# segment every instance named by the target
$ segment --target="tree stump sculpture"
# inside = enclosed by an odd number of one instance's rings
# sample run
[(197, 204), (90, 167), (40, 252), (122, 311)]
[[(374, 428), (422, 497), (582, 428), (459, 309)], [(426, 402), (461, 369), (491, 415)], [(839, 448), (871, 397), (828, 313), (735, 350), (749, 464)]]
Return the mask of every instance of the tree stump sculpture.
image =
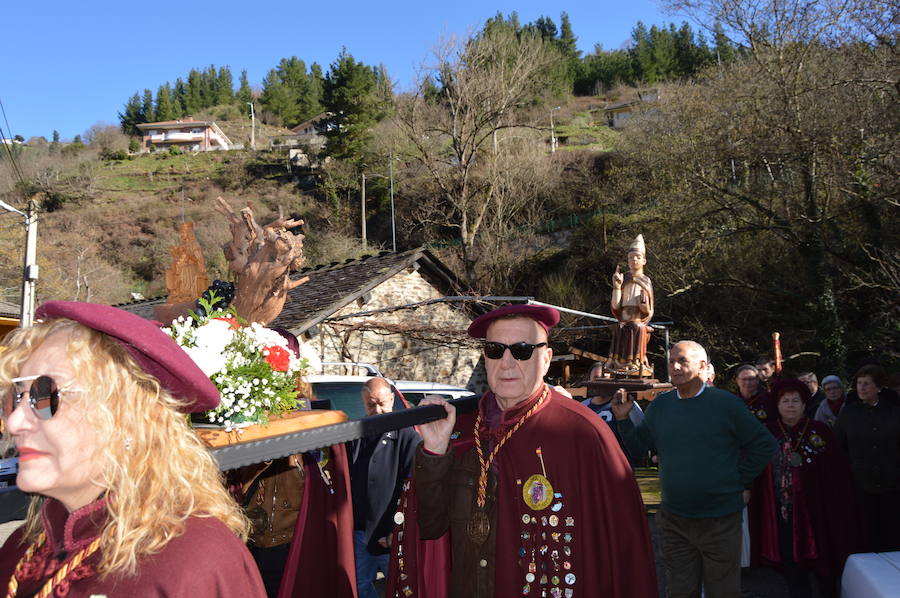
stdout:
[(289, 290), (308, 281), (308, 276), (293, 282), (290, 278), (290, 273), (300, 268), (304, 262), (302, 246), (304, 235), (291, 233), (288, 229), (304, 224), (302, 220), (285, 219), (279, 208), (279, 218), (265, 226), (261, 226), (255, 221), (252, 202), (236, 213), (224, 199), (218, 197), (215, 203), (215, 209), (227, 218), (233, 239), (222, 247), (237, 286), (233, 306), (239, 315), (248, 321), (267, 324), (276, 318), (283, 308)]

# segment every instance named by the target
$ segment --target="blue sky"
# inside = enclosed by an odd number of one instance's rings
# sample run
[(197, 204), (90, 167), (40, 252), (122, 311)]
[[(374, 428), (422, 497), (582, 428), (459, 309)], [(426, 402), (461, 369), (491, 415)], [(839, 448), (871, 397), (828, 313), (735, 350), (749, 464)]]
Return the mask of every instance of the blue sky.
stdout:
[(93, 0), (78, 2), (52, 0), (41, 2), (4, 2), (0, 11), (4, 49), (0, 72), (0, 95), (10, 127), (2, 123), (5, 134), (50, 137), (54, 128), (67, 140), (98, 122), (118, 124), (117, 114), (132, 94), (187, 75), (191, 68), (230, 65), (236, 84), (241, 70), (246, 68), (251, 85), (257, 88), (268, 70), (284, 58), (296, 55), (308, 63), (319, 62), (325, 71), (344, 45), (355, 58), (369, 64), (384, 63), (399, 89), (409, 88), (417, 66), (427, 60), (430, 49), (443, 37), (471, 32), (500, 10), (506, 15), (515, 10), (523, 24), (548, 15), (559, 25), (560, 12), (568, 11), (580, 50), (589, 53), (597, 42), (607, 49), (621, 47), (639, 19), (649, 25), (681, 20), (665, 16), (654, 0), (603, 3), (580, 0), (560, 3), (523, 0), (517, 2), (451, 1), (324, 2), (300, 3), (259, 1), (157, 0), (152, 2)]

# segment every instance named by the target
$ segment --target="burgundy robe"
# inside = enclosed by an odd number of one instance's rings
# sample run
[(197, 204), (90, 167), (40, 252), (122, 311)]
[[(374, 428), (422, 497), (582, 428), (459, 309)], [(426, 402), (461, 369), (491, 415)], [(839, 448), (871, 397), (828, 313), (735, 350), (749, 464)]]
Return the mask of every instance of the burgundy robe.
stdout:
[(278, 598), (300, 598), (318, 596), (333, 598), (357, 598), (353, 538), (353, 514), (350, 493), (349, 471), (345, 445), (339, 444), (328, 448), (328, 463), (323, 467), (330, 479), (330, 484), (326, 484), (316, 462), (309, 453), (304, 455), (305, 483), (303, 498), (279, 591)]
[[(101, 579), (94, 570), (101, 557), (100, 550), (87, 558), (60, 583), (52, 596), (64, 596), (68, 598), (86, 598), (96, 595), (110, 598), (161, 597), (188, 596), (192, 598), (265, 598), (265, 591), (255, 563), (242, 541), (218, 519), (193, 517), (187, 520), (185, 532), (169, 541), (159, 553), (143, 556), (139, 562), (137, 574), (132, 576), (111, 575)], [(31, 596), (42, 588), (47, 579), (64, 564), (54, 558), (63, 551), (70, 555), (89, 545), (100, 533), (108, 517), (104, 498), (71, 513), (58, 501), (47, 498), (41, 513), (47, 538), (42, 548), (37, 550), (19, 578), (18, 596)], [(21, 543), (23, 528), (19, 528), (8, 539), (0, 551), (0, 582), (5, 588), (18, 562), (29, 546)]]
[(759, 392), (751, 399), (746, 399), (741, 396), (742, 401), (761, 423), (766, 424), (777, 420), (779, 416), (776, 404), (768, 391), (760, 388)]
[(420, 540), (416, 514), (415, 484), (413, 479), (408, 479), (405, 484), (399, 500), (398, 511), (402, 515), (394, 520), (399, 522), (394, 527), (391, 547), (386, 598), (448, 598), (449, 570), (448, 562), (450, 558), (448, 533), (434, 540)]
[[(821, 576), (837, 576), (841, 574), (846, 557), (851, 553), (867, 551), (867, 541), (860, 509), (860, 497), (853, 481), (847, 458), (839, 448), (830, 428), (826, 424), (804, 418), (790, 430), (786, 426), (787, 440), (779, 427), (780, 417), (767, 425), (779, 444), (779, 452), (774, 459), (781, 459), (785, 441), (798, 448), (802, 460), (800, 467), (792, 467), (791, 501), (792, 505), (793, 561)], [(755, 482), (749, 507), (752, 559), (752, 565), (777, 565), (781, 563), (778, 532), (779, 505), (777, 501), (773, 466), (771, 462)], [(797, 442), (807, 423), (810, 423), (801, 441)]]
[[(544, 590), (549, 597), (556, 591), (567, 597), (655, 598), (658, 594), (653, 555), (644, 506), (630, 466), (608, 425), (580, 403), (551, 390), (548, 400), (508, 439), (494, 460), (497, 485), (491, 525), (497, 530), (494, 557), (494, 596), (541, 596)], [(459, 415), (452, 443), (453, 460), (474, 451), (474, 414)], [(537, 509), (527, 503), (522, 492), (532, 476), (546, 473), (553, 490), (545, 507)], [(539, 393), (503, 414), (499, 429), (490, 432), (483, 428), (482, 437), (496, 442), (538, 399)], [(454, 558), (472, 559), (465, 549), (458, 553), (460, 542), (452, 537), (454, 533), (466, 533), (452, 514), (446, 513)], [(458, 595), (469, 581), (460, 579), (460, 570), (454, 562), (450, 580)], [(447, 560), (441, 565), (435, 563), (434, 579), (444, 580), (452, 564)], [(479, 403), (483, 413), (486, 402), (495, 400), (489, 392)], [(540, 491), (528, 495), (533, 504), (540, 504)], [(528, 583), (530, 563), (535, 562), (536, 576)], [(461, 505), (450, 505), (450, 512), (456, 512)], [(540, 447), (544, 466), (535, 451)], [(448, 490), (448, 495), (457, 497), (456, 490)], [(433, 572), (425, 571), (424, 576), (429, 580)], [(414, 515), (407, 507), (406, 518)], [(420, 499), (417, 509), (424, 510)], [(544, 573), (549, 578), (541, 584)]]

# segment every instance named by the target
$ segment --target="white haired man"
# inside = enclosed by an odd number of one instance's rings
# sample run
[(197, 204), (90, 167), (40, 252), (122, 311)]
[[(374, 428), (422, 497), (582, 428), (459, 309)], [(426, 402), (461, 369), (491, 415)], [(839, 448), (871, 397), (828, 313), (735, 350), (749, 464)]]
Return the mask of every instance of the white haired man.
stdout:
[(646, 412), (643, 423), (634, 427), (629, 418), (633, 403), (624, 392), (617, 393), (613, 407), (623, 441), (632, 451), (656, 450), (660, 460), (661, 507), (657, 517), (662, 556), (666, 569), (669, 598), (695, 597), (700, 595), (701, 583), (708, 598), (740, 596), (740, 570), (742, 511), (747, 497), (745, 492), (777, 451), (774, 438), (745, 407), (740, 399), (728, 392), (705, 384), (708, 359), (705, 349), (695, 341), (680, 341), (670, 349), (668, 361), (669, 373), (675, 389), (657, 397)]

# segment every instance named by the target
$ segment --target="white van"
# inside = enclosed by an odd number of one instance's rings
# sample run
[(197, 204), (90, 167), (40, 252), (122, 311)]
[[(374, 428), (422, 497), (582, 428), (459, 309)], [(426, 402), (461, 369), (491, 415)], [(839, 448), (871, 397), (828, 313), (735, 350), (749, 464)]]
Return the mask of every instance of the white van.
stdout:
[(416, 405), (427, 396), (437, 396), (446, 399), (453, 399), (472, 396), (477, 394), (465, 388), (445, 384), (430, 382), (401, 380), (393, 382), (397, 389), (409, 403)]

